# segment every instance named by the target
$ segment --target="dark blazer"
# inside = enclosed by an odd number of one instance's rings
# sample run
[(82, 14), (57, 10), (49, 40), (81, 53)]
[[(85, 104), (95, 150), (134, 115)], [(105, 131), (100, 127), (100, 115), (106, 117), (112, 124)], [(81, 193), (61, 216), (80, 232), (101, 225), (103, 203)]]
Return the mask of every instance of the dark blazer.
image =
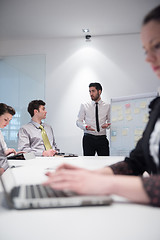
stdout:
[(141, 139), (138, 142), (134, 150), (132, 152), (131, 150), (130, 156), (125, 158), (125, 160), (128, 164), (130, 168), (133, 172), (131, 173), (134, 175), (142, 175), (146, 170), (148, 173), (159, 174), (160, 172), (160, 165), (158, 168), (154, 162), (149, 150), (149, 140), (152, 132), (157, 121), (160, 117), (160, 97), (157, 97), (150, 103), (149, 108), (150, 108), (149, 119), (148, 123), (143, 133), (143, 135)]

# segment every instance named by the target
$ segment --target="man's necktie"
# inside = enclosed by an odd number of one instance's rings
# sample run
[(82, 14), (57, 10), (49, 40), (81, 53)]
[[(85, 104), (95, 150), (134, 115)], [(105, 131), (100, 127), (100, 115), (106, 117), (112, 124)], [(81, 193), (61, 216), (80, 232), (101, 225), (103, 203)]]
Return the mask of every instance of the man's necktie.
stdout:
[(45, 130), (44, 129), (42, 125), (40, 125), (39, 128), (41, 129), (41, 133), (44, 144), (46, 150), (52, 149), (52, 147), (50, 143), (47, 135)]
[(96, 109), (95, 113), (96, 117), (96, 126), (98, 133), (100, 130), (99, 125), (98, 112), (98, 103), (96, 101)]

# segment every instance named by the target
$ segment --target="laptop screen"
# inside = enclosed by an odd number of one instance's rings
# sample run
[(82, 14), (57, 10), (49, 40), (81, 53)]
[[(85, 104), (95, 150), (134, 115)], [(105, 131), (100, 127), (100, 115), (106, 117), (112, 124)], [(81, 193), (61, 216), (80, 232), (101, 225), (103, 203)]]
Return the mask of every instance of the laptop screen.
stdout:
[(3, 187), (4, 187), (6, 192), (9, 193), (11, 192), (12, 188), (16, 186), (15, 180), (13, 175), (11, 169), (9, 169), (1, 176), (1, 180), (3, 183)]
[(13, 207), (11, 196), (10, 194), (12, 189), (14, 188), (16, 184), (15, 183), (15, 182), (11, 169), (6, 169), (8, 170), (4, 172), (2, 176), (0, 176), (0, 180), (3, 188), (4, 189), (4, 193), (9, 207)]

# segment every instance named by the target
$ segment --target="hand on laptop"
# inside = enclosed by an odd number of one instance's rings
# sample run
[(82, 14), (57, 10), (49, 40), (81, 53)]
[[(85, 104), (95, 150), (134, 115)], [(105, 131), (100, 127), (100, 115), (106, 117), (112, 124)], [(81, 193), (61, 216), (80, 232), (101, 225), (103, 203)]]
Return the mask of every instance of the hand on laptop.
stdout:
[(47, 181), (42, 184), (44, 185), (48, 185), (53, 188), (59, 190), (69, 190), (77, 193), (83, 195), (103, 195), (110, 194), (111, 189), (111, 185), (109, 179), (113, 176), (107, 176), (100, 174), (95, 173), (86, 169), (78, 168), (70, 165), (64, 164), (58, 168), (55, 173), (47, 173), (48, 179)]
[[(58, 171), (64, 169), (77, 170), (85, 170), (85, 169), (72, 165), (65, 163), (63, 164), (62, 164), (58, 167), (57, 167), (56, 171)], [(87, 170), (86, 169), (86, 171), (87, 171)], [(89, 171), (89, 170), (88, 169), (88, 171)]]
[(8, 148), (5, 152), (6, 157), (7, 156), (12, 153), (12, 154), (16, 154), (16, 150), (11, 148)]
[[(58, 168), (57, 166), (56, 171), (62, 170), (63, 169), (78, 170), (82, 169), (80, 170), (85, 170), (82, 168), (76, 167), (76, 166), (65, 163), (63, 164), (61, 164)], [(49, 177), (54, 176), (55, 171), (53, 172), (48, 171), (48, 172), (45, 173), (45, 175)]]

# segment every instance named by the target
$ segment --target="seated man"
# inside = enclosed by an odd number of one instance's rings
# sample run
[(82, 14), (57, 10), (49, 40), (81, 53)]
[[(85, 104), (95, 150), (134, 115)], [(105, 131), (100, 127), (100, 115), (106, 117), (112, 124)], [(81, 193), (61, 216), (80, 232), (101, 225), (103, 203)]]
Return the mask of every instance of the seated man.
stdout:
[(29, 103), (28, 107), (28, 111), (30, 114), (32, 119), (29, 123), (21, 127), (18, 134), (18, 150), (21, 151), (28, 152), (32, 152), (37, 156), (44, 156), (48, 157), (53, 156), (57, 153), (57, 147), (55, 141), (54, 135), (51, 126), (41, 122), (42, 120), (46, 118), (46, 116), (47, 112), (45, 108), (45, 104), (46, 103), (41, 100), (34, 100)]

